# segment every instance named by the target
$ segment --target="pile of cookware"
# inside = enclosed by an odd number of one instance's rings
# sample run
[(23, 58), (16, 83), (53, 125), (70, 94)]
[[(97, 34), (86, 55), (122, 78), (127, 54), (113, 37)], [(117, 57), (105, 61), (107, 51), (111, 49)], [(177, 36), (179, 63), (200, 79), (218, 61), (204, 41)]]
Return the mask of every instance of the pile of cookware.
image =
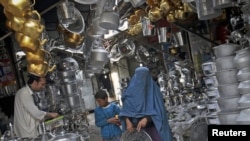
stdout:
[(250, 122), (249, 118), (250, 112), (250, 67), (250, 58), (249, 54), (250, 52), (250, 48), (248, 47), (244, 48), (243, 48), (237, 51), (236, 50), (236, 55), (233, 60), (238, 71), (236, 76), (239, 82), (238, 89), (239, 92), (241, 96), (239, 100), (238, 101), (240, 113), (238, 117), (237, 118), (237, 123), (240, 124), (249, 124)]
[(81, 13), (74, 5), (74, 3), (67, 0), (65, 0), (58, 4), (57, 9), (57, 13), (59, 21), (58, 30), (58, 32), (62, 35), (64, 43), (65, 46), (69, 48), (75, 49), (79, 49), (82, 47), (84, 40), (83, 31), (84, 33), (85, 26), (85, 22), (83, 17)]
[(218, 91), (220, 96), (217, 100), (221, 111), (217, 113), (221, 124), (237, 124), (236, 119), (239, 114), (239, 109), (238, 102), (240, 98), (240, 93), (238, 87), (239, 83), (237, 78), (237, 74), (238, 70), (236, 66), (238, 65), (234, 63), (234, 60), (236, 56), (235, 52), (241, 48), (238, 44), (229, 43), (225, 43), (214, 47), (214, 52), (216, 59), (215, 63), (216, 65), (216, 70), (215, 75), (217, 79), (218, 83)]
[(32, 4), (30, 0), (21, 0), (17, 2), (14, 0), (2, 0), (1, 3), (4, 7), (4, 13), (7, 18), (6, 22), (6, 26), (11, 30), (15, 32), (15, 37), (21, 48), (26, 54), (27, 62), (28, 66), (27, 68), (29, 73), (31, 73), (38, 76), (44, 76), (52, 69), (49, 64), (48, 59), (49, 53), (44, 50), (43, 47), (46, 41), (45, 39), (41, 39), (41, 35), (44, 29), (44, 25), (41, 24), (41, 19), (40, 15), (37, 11), (32, 8), (35, 4), (34, 0)]

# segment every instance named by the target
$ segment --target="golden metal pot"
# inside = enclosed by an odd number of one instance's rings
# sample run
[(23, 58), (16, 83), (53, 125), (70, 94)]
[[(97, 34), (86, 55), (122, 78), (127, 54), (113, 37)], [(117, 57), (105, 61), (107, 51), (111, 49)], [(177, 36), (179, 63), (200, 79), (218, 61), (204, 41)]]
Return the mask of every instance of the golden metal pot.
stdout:
[(184, 8), (179, 9), (175, 10), (175, 14), (174, 12), (175, 16), (175, 18), (181, 20), (186, 19), (188, 15), (189, 14), (182, 9)]
[(36, 64), (40, 63), (44, 63), (42, 62), (46, 61), (47, 57), (46, 59), (47, 54), (49, 57), (50, 53), (43, 49), (38, 49), (37, 51), (33, 52), (26, 52), (26, 60), (30, 63), (38, 63)]
[(168, 0), (162, 0), (160, 4), (160, 9), (164, 15), (168, 14), (169, 12), (169, 11), (173, 10), (174, 7), (172, 2)]
[(24, 35), (20, 37), (22, 38), (21, 39), (19, 43), (20, 46), (24, 51), (31, 52), (29, 51), (33, 52), (37, 51), (37, 49), (41, 48), (47, 40), (45, 39), (41, 41), (41, 40), (31, 38), (31, 37)]
[(37, 76), (42, 77), (46, 76), (49, 70), (49, 64), (45, 61), (41, 63), (28, 63), (27, 70), (28, 68), (28, 72)]
[(26, 11), (31, 9), (31, 6), (32, 8), (35, 4), (35, 0), (34, 0), (32, 4), (30, 1), (31, 0), (9, 0), (8, 3), (5, 8), (9, 11), (15, 16), (22, 17)]
[(23, 30), (23, 26), (25, 21), (25, 18), (13, 16), (11, 20), (10, 21), (7, 26), (9, 27), (10, 26), (12, 30), (16, 31), (17, 32), (21, 32)]
[(22, 30), (24, 35), (30, 36), (31, 38), (35, 39), (39, 38), (41, 34), (45, 27), (43, 27), (45, 26), (40, 24), (40, 19), (38, 20), (34, 20), (36, 19), (28, 18), (30, 19), (26, 20), (23, 26), (23, 30)]
[(174, 11), (171, 11), (167, 14), (166, 19), (168, 22), (175, 22), (176, 21), (174, 13)]
[(153, 7), (155, 8), (150, 9), (148, 14), (148, 18), (149, 18), (151, 22), (155, 22), (161, 19), (162, 18), (162, 14), (160, 8), (157, 7)]

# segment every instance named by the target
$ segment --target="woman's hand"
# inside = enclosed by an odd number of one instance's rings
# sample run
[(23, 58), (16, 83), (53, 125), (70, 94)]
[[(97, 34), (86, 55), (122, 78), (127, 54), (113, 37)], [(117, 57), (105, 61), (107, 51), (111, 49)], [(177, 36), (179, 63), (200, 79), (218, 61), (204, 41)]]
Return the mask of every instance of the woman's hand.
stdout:
[(134, 130), (132, 122), (127, 118), (126, 119), (126, 127), (129, 132), (133, 132)]
[(137, 126), (137, 130), (138, 132), (142, 129), (141, 128), (145, 127), (148, 121), (149, 120), (145, 117), (143, 118), (142, 118), (139, 122)]

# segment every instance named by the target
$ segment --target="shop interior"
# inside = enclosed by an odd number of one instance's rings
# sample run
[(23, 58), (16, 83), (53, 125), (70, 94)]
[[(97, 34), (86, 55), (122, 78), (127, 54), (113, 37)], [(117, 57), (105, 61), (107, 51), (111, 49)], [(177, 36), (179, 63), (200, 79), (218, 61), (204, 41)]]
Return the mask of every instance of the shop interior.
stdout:
[(250, 2), (246, 0), (17, 0), (0, 0), (0, 130), (2, 135), (6, 140), (13, 138), (6, 131), (12, 132), (8, 126), (13, 119), (15, 92), (26, 84), (29, 73), (39, 76), (46, 76), (47, 80), (46, 89), (39, 93), (40, 100), (39, 109), (59, 112), (64, 118), (46, 125), (46, 132), (54, 126), (59, 127), (73, 125), (64, 132), (80, 132), (82, 137), (86, 135), (88, 130), (82, 131), (88, 124), (87, 115), (92, 113), (97, 105), (93, 95), (101, 88), (107, 92), (110, 100), (122, 106), (121, 97), (137, 67), (144, 66), (148, 67), (153, 78), (159, 86), (168, 112), (170, 125), (176, 141), (199, 141), (207, 139), (207, 125), (212, 124), (250, 124), (250, 59), (249, 55), (250, 51), (249, 45), (250, 41)]

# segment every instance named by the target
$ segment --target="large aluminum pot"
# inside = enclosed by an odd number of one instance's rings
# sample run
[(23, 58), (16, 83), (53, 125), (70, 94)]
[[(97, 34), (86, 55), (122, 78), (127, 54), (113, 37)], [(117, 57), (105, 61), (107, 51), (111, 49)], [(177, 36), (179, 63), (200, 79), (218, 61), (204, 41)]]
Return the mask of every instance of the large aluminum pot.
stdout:
[(241, 68), (250, 67), (250, 54), (249, 56), (250, 52), (250, 47), (242, 49), (241, 49), (237, 51), (236, 50), (236, 54), (234, 58), (234, 63), (236, 67), (236, 68), (241, 69)]
[(216, 59), (216, 67), (217, 71), (226, 70), (231, 69), (235, 69), (236, 68), (233, 61), (234, 57), (235, 56), (227, 56), (223, 57), (220, 57)]
[(237, 77), (238, 81), (243, 81), (250, 80), (250, 68), (248, 67), (244, 68), (243, 68), (239, 70), (238, 69)]
[(77, 134), (71, 133), (66, 133), (63, 135), (59, 135), (50, 139), (49, 141), (81, 141), (81, 136)]
[(226, 84), (237, 83), (238, 81), (236, 76), (238, 71), (237, 69), (231, 69), (229, 70), (217, 71), (215, 74), (219, 84), (220, 85)]
[(110, 30), (114, 30), (118, 29), (119, 25), (119, 21), (120, 19), (119, 14), (115, 11), (105, 11), (107, 12), (103, 12), (101, 16), (100, 15), (99, 24), (102, 28)]
[(227, 84), (223, 85), (219, 85), (218, 88), (219, 93), (220, 97), (222, 97), (235, 96), (240, 94), (238, 88), (238, 84), (239, 84), (238, 82), (236, 83)]
[(240, 46), (236, 44), (228, 43), (224, 43), (226, 44), (222, 44), (218, 46), (216, 46), (212, 49), (214, 49), (214, 53), (216, 58), (227, 56), (230, 56), (235, 55), (235, 51), (240, 49)]
[(197, 9), (197, 12), (199, 20), (207, 20), (220, 16), (222, 12), (221, 13), (221, 9), (215, 9), (213, 8), (213, 4), (211, 0), (195, 0)]
[(243, 81), (239, 83), (238, 88), (240, 94), (249, 94), (250, 92), (250, 80), (245, 80), (247, 81)]
[(221, 110), (221, 111), (226, 112), (230, 112), (239, 110), (238, 109), (238, 102), (241, 96), (240, 95), (236, 95), (236, 96), (225, 97), (223, 98), (221, 97), (217, 99), (219, 106)]
[(239, 115), (236, 120), (238, 124), (243, 125), (249, 125), (250, 123), (249, 115), (250, 113), (250, 109), (248, 108), (246, 109), (241, 110)]
[(78, 86), (76, 81), (70, 81), (72, 82), (62, 83), (61, 86), (62, 94), (71, 96), (72, 95), (78, 93)]
[(218, 117), (220, 121), (221, 124), (228, 125), (234, 125), (238, 124), (237, 121), (236, 122), (238, 115), (239, 117), (240, 111), (234, 111), (232, 112), (220, 112), (218, 113)]
[(230, 7), (233, 5), (233, 0), (213, 0), (213, 8), (216, 9), (220, 9)]

